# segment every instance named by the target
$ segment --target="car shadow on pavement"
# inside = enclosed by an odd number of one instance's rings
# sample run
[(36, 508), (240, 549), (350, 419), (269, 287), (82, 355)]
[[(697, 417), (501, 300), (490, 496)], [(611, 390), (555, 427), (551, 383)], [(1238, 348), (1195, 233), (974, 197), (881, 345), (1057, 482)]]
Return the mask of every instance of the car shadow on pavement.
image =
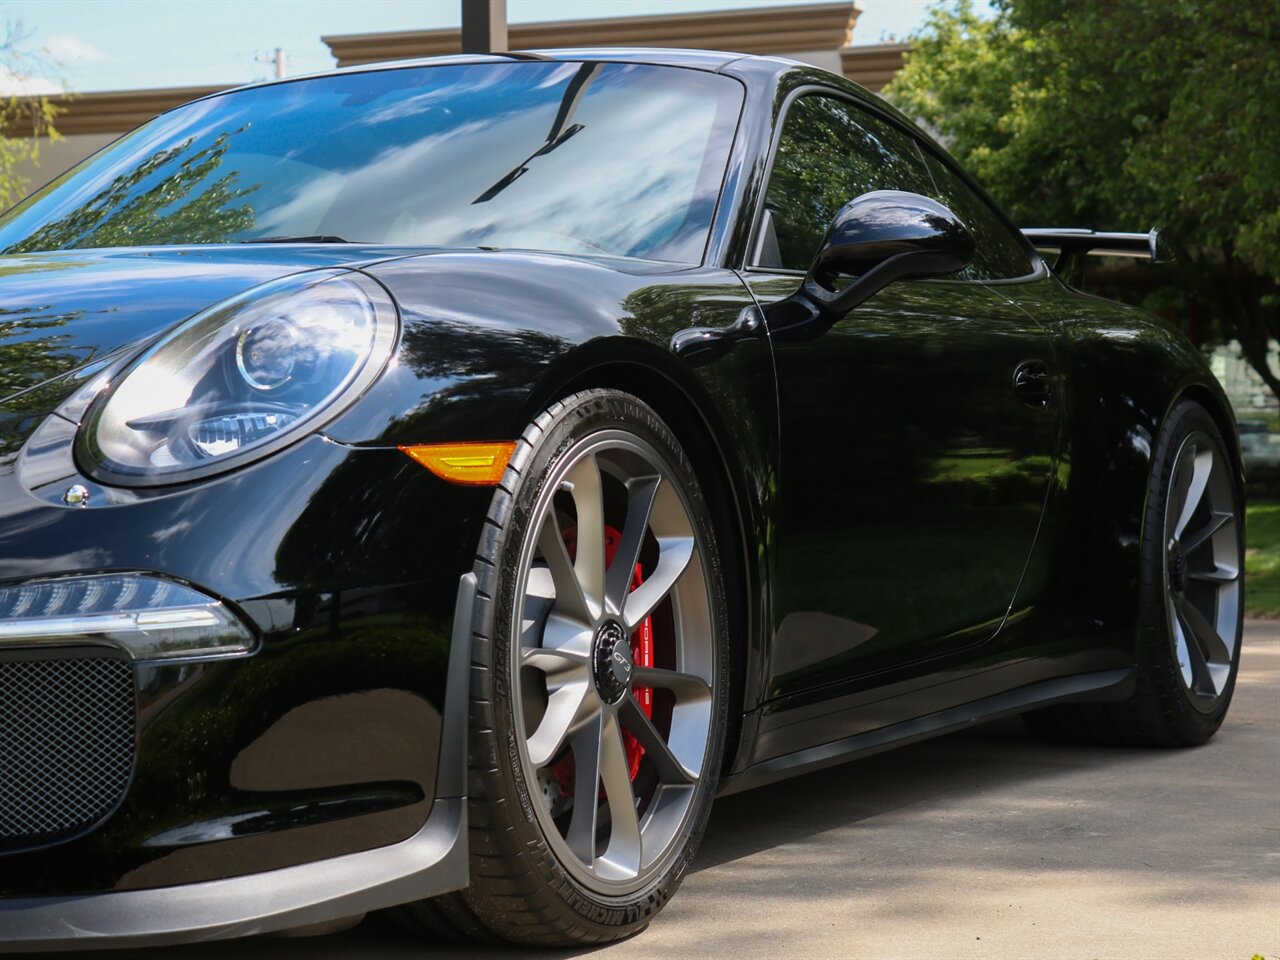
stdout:
[[(1051, 746), (1038, 742), (1017, 717), (977, 725), (973, 728), (718, 800), (691, 875), (766, 851), (807, 842), (819, 834), (918, 806), (950, 803), (975, 794), (998, 794), (1009, 785), (1048, 776), (1068, 775), (1073, 769), (1119, 764), (1128, 767), (1167, 755), (1167, 751)], [(374, 914), (349, 931), (320, 937), (259, 937), (233, 942), (222, 942), (127, 952), (131, 960), (210, 960), (235, 955), (236, 960), (322, 960), (440, 958), (512, 957), (521, 951), (431, 940), (402, 929), (386, 916)], [(540, 958), (573, 957), (603, 949), (596, 947), (577, 950), (535, 952)], [(112, 950), (68, 956), (122, 960), (123, 954)]]

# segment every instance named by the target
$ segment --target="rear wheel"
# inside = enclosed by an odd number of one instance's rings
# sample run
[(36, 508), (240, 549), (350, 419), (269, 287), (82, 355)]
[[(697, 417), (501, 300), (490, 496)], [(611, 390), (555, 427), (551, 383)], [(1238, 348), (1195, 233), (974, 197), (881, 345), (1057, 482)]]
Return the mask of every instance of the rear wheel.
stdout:
[(1141, 615), (1136, 693), (1126, 702), (1115, 704), (1064, 704), (1026, 714), (1027, 723), (1037, 732), (1058, 740), (1129, 743), (1135, 745), (1189, 746), (1206, 742), (1222, 723), (1230, 703), (1238, 667), (1243, 626), (1243, 496), (1220, 430), (1202, 406), (1185, 400), (1172, 410), (1155, 452), (1142, 549)]
[(719, 771), (727, 708), (728, 646), (726, 605), (711, 518), (695, 474), (673, 434), (651, 409), (627, 394), (596, 389), (558, 402), (528, 428), (496, 493), (476, 562), (480, 593), (473, 638), (470, 787), (472, 882), (468, 890), (401, 908), (403, 916), (438, 933), (542, 945), (596, 944), (624, 937), (645, 926), (680, 884), (704, 828)]

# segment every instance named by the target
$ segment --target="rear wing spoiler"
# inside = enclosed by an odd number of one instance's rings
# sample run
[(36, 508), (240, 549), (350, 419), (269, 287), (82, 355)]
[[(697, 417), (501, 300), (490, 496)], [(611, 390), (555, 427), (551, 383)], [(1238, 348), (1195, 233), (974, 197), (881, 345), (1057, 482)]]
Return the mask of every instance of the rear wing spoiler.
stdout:
[(1147, 233), (1099, 232), (1085, 229), (1063, 228), (1026, 228), (1021, 231), (1039, 251), (1056, 254), (1055, 269), (1060, 269), (1070, 258), (1081, 255), (1126, 257), (1144, 259), (1154, 262), (1166, 262), (1172, 259), (1165, 245), (1160, 241), (1157, 229), (1153, 228)]

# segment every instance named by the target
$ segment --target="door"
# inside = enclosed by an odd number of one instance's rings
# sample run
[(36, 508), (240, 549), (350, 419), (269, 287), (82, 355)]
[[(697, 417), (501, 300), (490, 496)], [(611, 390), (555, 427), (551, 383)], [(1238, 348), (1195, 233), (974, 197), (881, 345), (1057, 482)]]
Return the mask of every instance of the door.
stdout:
[(940, 199), (968, 225), (979, 249), (973, 264), (955, 280), (902, 282), (888, 286), (815, 339), (774, 338), (781, 434), (774, 628), (768, 696), (786, 696), (955, 653), (993, 637), (1005, 618), (1033, 546), (1057, 447), (1057, 406), (1051, 394), (1052, 350), (1047, 335), (1029, 316), (983, 283), (1033, 273), (1029, 251), (980, 197), (904, 130), (840, 98), (806, 94), (791, 103), (770, 177), (749, 283), (764, 309), (794, 292), (834, 213), (856, 195), (875, 189), (907, 190)]

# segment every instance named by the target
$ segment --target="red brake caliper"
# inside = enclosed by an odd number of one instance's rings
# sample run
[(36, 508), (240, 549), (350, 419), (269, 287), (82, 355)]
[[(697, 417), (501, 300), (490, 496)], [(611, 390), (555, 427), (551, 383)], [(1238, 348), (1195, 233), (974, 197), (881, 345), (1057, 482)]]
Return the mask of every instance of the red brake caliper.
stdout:
[[(646, 617), (631, 637), (632, 658), (635, 666), (654, 667), (654, 645), (652, 617)], [(569, 797), (574, 795), (575, 769), (573, 758), (572, 753), (551, 767), (563, 795)], [(628, 729), (623, 728), (623, 737), (630, 777), (635, 780), (645, 749)], [(612, 563), (621, 540), (621, 532), (607, 524), (604, 531), (606, 567)], [(632, 688), (632, 694), (647, 717), (652, 717), (653, 701), (653, 688), (636, 686)], [(565, 531), (564, 537), (570, 560), (576, 559), (577, 532), (575, 527)], [(642, 566), (636, 563), (630, 590), (634, 590), (643, 583)]]

